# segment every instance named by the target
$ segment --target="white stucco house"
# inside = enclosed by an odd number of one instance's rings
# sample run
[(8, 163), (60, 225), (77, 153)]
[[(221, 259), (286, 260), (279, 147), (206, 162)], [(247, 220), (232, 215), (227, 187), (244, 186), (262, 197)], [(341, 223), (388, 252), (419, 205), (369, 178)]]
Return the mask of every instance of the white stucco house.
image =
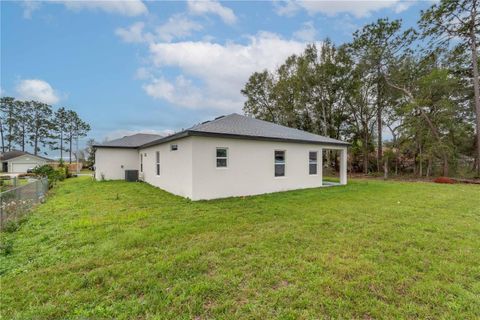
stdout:
[(51, 161), (50, 159), (40, 156), (29, 153), (24, 151), (12, 150), (0, 154), (0, 162), (2, 163), (1, 167), (1, 171), (5, 173), (25, 173), (29, 170), (34, 168), (37, 166), (41, 166)]
[(231, 114), (205, 122), (167, 137), (139, 134), (96, 145), (95, 164), (95, 179), (125, 179), (126, 170), (138, 170), (139, 179), (172, 193), (195, 200), (211, 199), (235, 196), (243, 196), (322, 186), (322, 151), (326, 149), (340, 150), (340, 184), (347, 184), (347, 149), (349, 144), (345, 142), (237, 114)]

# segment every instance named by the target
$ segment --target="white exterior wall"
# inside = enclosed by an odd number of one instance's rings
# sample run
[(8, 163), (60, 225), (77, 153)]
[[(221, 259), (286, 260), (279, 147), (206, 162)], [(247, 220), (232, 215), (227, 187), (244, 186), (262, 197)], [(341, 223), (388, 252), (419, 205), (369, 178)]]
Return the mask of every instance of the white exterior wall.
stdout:
[[(139, 177), (146, 182), (176, 195), (187, 197), (193, 200), (203, 200), (236, 196), (243, 196), (322, 186), (322, 149), (335, 149), (342, 150), (341, 159), (341, 171), (340, 178), (341, 184), (347, 184), (346, 168), (347, 148), (298, 143), (266, 141), (192, 136), (141, 149), (98, 148), (96, 152), (95, 175), (97, 179), (101, 179), (101, 174), (105, 174), (105, 179), (124, 179), (124, 171), (130, 169), (139, 170)], [(286, 150), (286, 156), (285, 177), (274, 177), (274, 150)], [(227, 168), (216, 168), (216, 151), (217, 147), (224, 147), (228, 149), (228, 163)], [(309, 175), (309, 151), (317, 151), (317, 175)], [(156, 151), (160, 151), (160, 176), (156, 172)], [(140, 154), (143, 154), (143, 172), (140, 172)], [(171, 151), (171, 144), (176, 144), (179, 150)]]
[[(204, 137), (193, 137), (193, 185), (192, 200), (209, 199), (237, 196), (253, 195), (274, 192), (297, 189), (318, 187), (322, 186), (322, 146), (317, 144), (309, 144), (250, 140)], [(285, 177), (274, 177), (274, 150), (286, 150)], [(228, 147), (228, 163), (227, 168), (216, 168), (216, 151), (217, 147)], [(309, 151), (317, 151), (317, 175), (309, 175)], [(346, 147), (338, 147), (337, 149), (344, 150), (343, 154), (346, 155)], [(346, 173), (341, 183), (346, 184)], [(326, 146), (325, 149), (335, 149), (335, 147)]]
[(118, 148), (102, 148), (100, 147), (96, 149), (95, 156), (95, 178), (98, 180), (102, 180), (102, 174), (105, 180), (121, 180), (125, 179), (125, 170), (139, 170), (138, 149)]
[[(143, 180), (150, 184), (158, 187), (176, 195), (192, 198), (192, 137), (185, 138), (176, 140), (162, 144), (142, 149), (138, 151), (143, 154)], [(160, 151), (160, 175), (156, 175), (156, 151)], [(171, 151), (170, 146), (175, 143), (178, 147), (177, 151)], [(140, 154), (137, 159), (140, 164)]]

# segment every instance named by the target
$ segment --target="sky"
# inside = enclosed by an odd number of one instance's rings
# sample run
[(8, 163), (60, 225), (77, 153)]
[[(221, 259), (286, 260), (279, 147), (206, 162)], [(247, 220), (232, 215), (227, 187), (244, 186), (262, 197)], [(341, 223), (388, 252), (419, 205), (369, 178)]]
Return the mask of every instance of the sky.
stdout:
[(421, 10), (430, 7), (431, 1), (376, 0), (267, 2), (239, 1), (190, 1), (186, 2), (129, 0), (125, 1), (1, 1), (1, 60), (0, 85), (1, 95), (42, 101), (56, 108), (63, 106), (75, 111), (93, 127), (88, 137), (101, 141), (139, 132), (169, 134), (203, 121), (234, 112), (242, 113), (244, 98), (240, 92), (252, 72), (277, 68), (289, 55), (301, 53), (307, 44), (320, 42), (328, 36), (336, 45), (350, 41), (355, 30), (380, 18), (402, 19), (405, 27), (415, 26)]

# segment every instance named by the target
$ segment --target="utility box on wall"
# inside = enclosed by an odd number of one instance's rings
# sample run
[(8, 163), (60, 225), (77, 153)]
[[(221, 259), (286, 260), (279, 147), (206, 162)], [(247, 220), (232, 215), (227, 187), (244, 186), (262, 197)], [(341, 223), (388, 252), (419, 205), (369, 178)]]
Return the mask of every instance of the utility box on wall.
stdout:
[(139, 175), (138, 170), (125, 170), (125, 180), (131, 182), (137, 182), (138, 180)]

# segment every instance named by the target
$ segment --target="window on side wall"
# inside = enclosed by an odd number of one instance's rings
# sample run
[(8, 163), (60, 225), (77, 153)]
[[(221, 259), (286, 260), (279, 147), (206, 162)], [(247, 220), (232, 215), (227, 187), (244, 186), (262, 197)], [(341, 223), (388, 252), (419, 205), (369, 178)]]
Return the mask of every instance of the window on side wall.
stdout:
[(170, 147), (171, 151), (177, 151), (178, 149), (178, 145), (176, 144), (172, 144)]
[(317, 159), (318, 153), (315, 151), (310, 151), (309, 154), (309, 174), (312, 175), (316, 175), (318, 166), (317, 165)]
[(275, 177), (281, 177), (285, 176), (285, 165), (286, 163), (285, 158), (286, 160), (285, 154), (286, 152), (282, 150), (275, 150), (274, 155), (274, 162), (275, 168), (274, 173)]
[(140, 172), (143, 172), (143, 153), (141, 153), (140, 156)]
[(160, 152), (158, 151), (156, 151), (156, 175), (159, 176), (160, 174)]
[(228, 164), (228, 149), (226, 148), (216, 148), (216, 167), (219, 168), (226, 168)]

